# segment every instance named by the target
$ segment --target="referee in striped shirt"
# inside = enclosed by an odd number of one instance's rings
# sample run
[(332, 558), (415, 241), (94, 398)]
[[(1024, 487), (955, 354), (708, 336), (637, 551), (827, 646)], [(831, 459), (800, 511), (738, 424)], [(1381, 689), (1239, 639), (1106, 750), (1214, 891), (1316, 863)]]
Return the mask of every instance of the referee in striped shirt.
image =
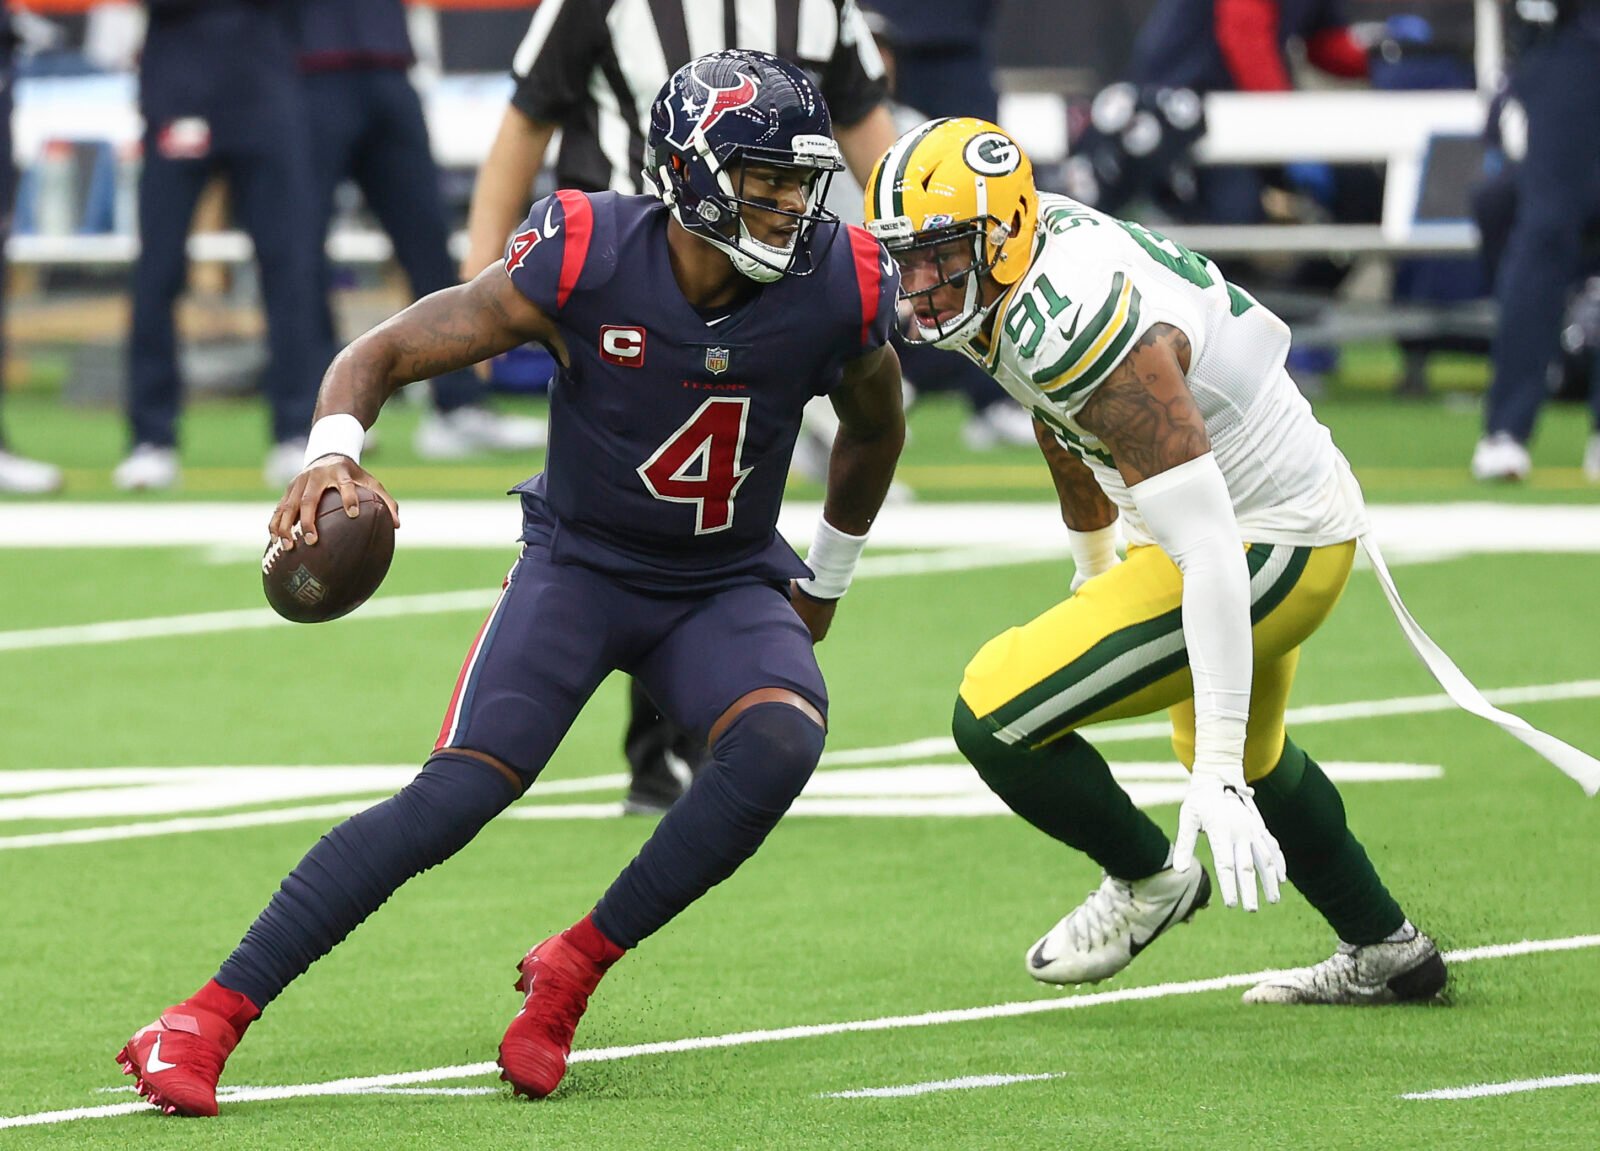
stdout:
[(731, 47), (763, 50), (797, 63), (812, 77), (827, 102), (846, 163), (860, 184), (897, 136), (888, 106), (883, 64), (855, 0), (542, 0), (512, 63), (516, 88), (474, 189), (468, 223), (469, 249), (460, 271), (466, 280), (501, 257), (508, 236), (525, 215), (552, 134), (562, 131), (556, 173), (559, 187), (638, 194), (649, 112), (656, 94), (678, 67), (701, 55)]
[[(884, 66), (855, 0), (542, 0), (512, 63), (516, 87), (489, 154), (478, 175), (469, 215), (469, 249), (460, 270), (465, 281), (503, 257), (506, 240), (527, 213), (534, 184), (555, 131), (561, 130), (556, 176), (559, 187), (638, 194), (650, 106), (675, 69), (699, 56), (730, 47), (763, 50), (797, 63), (810, 75), (827, 101), (846, 164), (861, 184), (898, 135), (889, 110)], [(624, 745), (632, 776), (624, 810), (640, 814), (665, 810), (676, 800), (703, 759), (703, 745), (662, 717), (635, 681)]]

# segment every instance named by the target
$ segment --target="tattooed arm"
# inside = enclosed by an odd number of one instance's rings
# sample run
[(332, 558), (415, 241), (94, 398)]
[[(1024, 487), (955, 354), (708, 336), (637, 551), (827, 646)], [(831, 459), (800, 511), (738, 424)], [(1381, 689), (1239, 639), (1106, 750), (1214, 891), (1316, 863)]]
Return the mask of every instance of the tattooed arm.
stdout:
[(1119, 514), (1086, 464), (1075, 455), (1062, 446), (1049, 426), (1036, 419), (1034, 423), (1035, 438), (1050, 470), (1066, 526), (1074, 532), (1099, 531), (1111, 526)]
[(1211, 451), (1204, 423), (1185, 379), (1191, 356), (1190, 342), (1183, 332), (1169, 324), (1153, 324), (1078, 413), (1077, 421), (1105, 444), (1129, 487)]
[(531, 341), (541, 341), (562, 349), (554, 321), (518, 290), (497, 261), (469, 282), (430, 294), (356, 339), (335, 358), (322, 383), (315, 416), (341, 412), (353, 414), (369, 429), (386, 399), (402, 386), (464, 368)]
[[(501, 264), (496, 263), (469, 282), (433, 293), (356, 339), (335, 358), (323, 380), (316, 408), (316, 418), (339, 414), (353, 415), (365, 429), (371, 427), (388, 397), (405, 384), (458, 370), (533, 340), (545, 342), (565, 361), (565, 348), (553, 320), (515, 288)], [(292, 480), (269, 520), (269, 531), (288, 549), (294, 548), (296, 526), (308, 544), (316, 543), (316, 512), (323, 491), (339, 489), (348, 515), (358, 515), (358, 488), (366, 487), (381, 498), (397, 528), (400, 522), (398, 506), (382, 484), (349, 455), (330, 454), (313, 461)]]

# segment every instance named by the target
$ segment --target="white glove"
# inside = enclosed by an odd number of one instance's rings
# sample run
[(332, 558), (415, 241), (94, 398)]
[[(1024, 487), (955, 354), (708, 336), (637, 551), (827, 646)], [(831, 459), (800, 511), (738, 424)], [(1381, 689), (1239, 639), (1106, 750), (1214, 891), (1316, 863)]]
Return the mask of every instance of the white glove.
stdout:
[(1280, 900), (1279, 884), (1287, 879), (1285, 858), (1276, 840), (1267, 829), (1240, 771), (1236, 769), (1231, 780), (1215, 771), (1196, 766), (1180, 810), (1178, 832), (1173, 851), (1173, 868), (1185, 871), (1193, 861), (1198, 833), (1204, 831), (1210, 843), (1224, 905), (1234, 907), (1242, 900), (1246, 912), (1258, 910), (1257, 879), (1270, 904)]

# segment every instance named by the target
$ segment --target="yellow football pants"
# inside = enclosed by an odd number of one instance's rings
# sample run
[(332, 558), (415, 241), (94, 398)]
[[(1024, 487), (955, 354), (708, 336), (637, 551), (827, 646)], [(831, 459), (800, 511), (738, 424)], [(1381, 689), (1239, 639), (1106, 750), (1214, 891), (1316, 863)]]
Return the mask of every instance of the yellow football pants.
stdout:
[[(1125, 562), (1084, 584), (1075, 594), (1022, 626), (1009, 629), (986, 644), (966, 667), (959, 694), (977, 718), (1003, 744), (1038, 748), (1082, 726), (1170, 709), (1173, 747), (1182, 764), (1192, 768), (1195, 742), (1193, 689), (1181, 624), (1182, 578), (1175, 564), (1158, 546), (1132, 547)], [(1245, 756), (1246, 778), (1253, 781), (1269, 773), (1281, 757), (1285, 739), (1284, 717), (1302, 643), (1322, 624), (1336, 603), (1352, 570), (1354, 540), (1315, 548), (1268, 544), (1248, 545), (1254, 666)]]

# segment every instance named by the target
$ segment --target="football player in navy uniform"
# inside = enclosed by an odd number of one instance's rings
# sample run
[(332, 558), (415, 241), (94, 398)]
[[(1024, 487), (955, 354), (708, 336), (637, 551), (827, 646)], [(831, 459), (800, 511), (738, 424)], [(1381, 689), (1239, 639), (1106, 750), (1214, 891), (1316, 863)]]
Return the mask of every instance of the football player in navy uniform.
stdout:
[[(811, 646), (825, 635), (888, 487), (905, 436), (898, 363), (887, 341), (899, 280), (885, 252), (865, 230), (840, 225), (819, 207), (830, 173), (842, 166), (825, 104), (800, 69), (764, 53), (730, 50), (697, 59), (675, 72), (653, 106), (645, 165), (655, 197), (562, 191), (535, 204), (502, 261), (468, 283), (430, 295), (354, 342), (335, 360), (324, 382), (305, 466), (275, 510), (270, 529), (286, 548), (314, 540), (314, 512), (322, 492), (337, 487), (354, 515), (359, 487), (371, 488), (400, 520), (392, 498), (357, 462), (363, 432), (397, 388), (538, 340), (558, 357), (546, 471), (520, 487), (524, 548), (463, 666), (432, 756), (406, 789), (330, 831), (292, 872), (212, 982), (135, 1034), (117, 1056), (145, 1096), (170, 1113), (214, 1115), (221, 1067), (249, 1023), (316, 959), (330, 950), (410, 877), (448, 858), (531, 785), (585, 702), (612, 669), (635, 675), (676, 722), (706, 736), (711, 761), (588, 915), (531, 950), (519, 966), (525, 1000), (499, 1047), (502, 1073), (517, 1093), (543, 1098), (557, 1088), (586, 1001), (610, 965), (732, 872), (757, 849), (811, 776), (823, 746), (828, 697)], [(827, 393), (841, 416), (825, 503), (806, 567), (775, 530), (782, 492), (805, 401)]]

